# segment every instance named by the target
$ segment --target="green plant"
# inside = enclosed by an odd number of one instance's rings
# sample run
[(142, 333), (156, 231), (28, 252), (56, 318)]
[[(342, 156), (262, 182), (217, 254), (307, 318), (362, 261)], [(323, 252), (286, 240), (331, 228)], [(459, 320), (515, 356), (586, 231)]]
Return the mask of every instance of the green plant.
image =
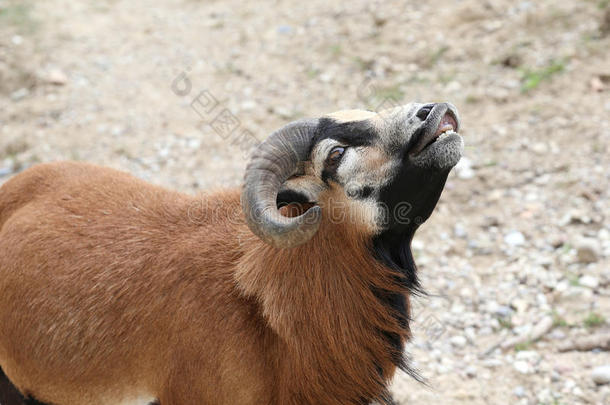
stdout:
[(496, 319), (498, 320), (500, 326), (505, 329), (512, 329), (512, 319), (509, 317), (501, 317)]
[(521, 343), (516, 344), (514, 348), (515, 352), (528, 350), (532, 347), (533, 343), (533, 342), (528, 340), (528, 341)]
[(568, 322), (561, 316), (555, 311), (554, 310), (552, 314), (553, 322), (553, 326), (556, 327), (565, 327), (569, 326)]
[(330, 53), (333, 55), (331, 56), (337, 57), (341, 55), (343, 51), (342, 46), (339, 44), (334, 44), (329, 47)]
[(31, 8), (29, 4), (25, 4), (22, 2), (10, 1), (5, 6), (0, 5), (0, 25), (9, 25), (17, 28), (18, 31), (22, 33), (28, 33), (34, 31), (36, 27), (36, 25), (30, 14)]
[(435, 65), (443, 56), (449, 49), (449, 47), (447, 46), (442, 46), (436, 50), (429, 55), (426, 65), (430, 67), (431, 66)]
[(557, 73), (562, 72), (565, 68), (565, 63), (562, 61), (552, 61), (551, 64), (541, 69), (522, 69), (522, 79), (521, 92), (527, 92), (538, 87), (541, 82), (547, 80)]
[(578, 275), (574, 274), (569, 274), (568, 277), (567, 276), (570, 285), (575, 287), (580, 286), (580, 283)]
[(366, 60), (358, 56), (357, 56), (353, 58), (353, 60), (360, 70), (364, 71), (368, 70), (372, 68), (374, 64), (374, 60)]
[(605, 318), (601, 315), (596, 313), (590, 312), (583, 322), (584, 324), (587, 328), (592, 328), (597, 327), (602, 325), (606, 322)]

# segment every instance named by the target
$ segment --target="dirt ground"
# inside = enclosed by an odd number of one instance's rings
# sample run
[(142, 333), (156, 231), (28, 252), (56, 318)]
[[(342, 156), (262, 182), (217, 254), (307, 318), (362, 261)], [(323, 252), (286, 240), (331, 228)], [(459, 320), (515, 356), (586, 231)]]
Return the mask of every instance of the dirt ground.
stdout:
[[(432, 296), (417, 299), (412, 327), (416, 338), (407, 346), (415, 364), (428, 381), (427, 387), (399, 373), (392, 386), (399, 404), (610, 404), (610, 384), (595, 384), (591, 370), (610, 363), (608, 351), (559, 351), (561, 345), (571, 340), (610, 332), (610, 174), (610, 6), (608, 0), (516, 1), (501, 0), (377, 1), (218, 1), (174, 0), (43, 1), (0, 0), (0, 184), (17, 171), (39, 162), (64, 159), (84, 160), (126, 170), (155, 183), (189, 192), (239, 185), (246, 162), (248, 138), (262, 140), (273, 130), (291, 120), (347, 108), (377, 109), (411, 101), (451, 101), (460, 109), (466, 146), (465, 157), (453, 172), (435, 214), (416, 236), (414, 247), (424, 287)], [(239, 138), (209, 124), (222, 108)], [(532, 339), (531, 332), (549, 323), (541, 337)], [(516, 336), (531, 336), (514, 346), (506, 343)], [(190, 105), (197, 98), (199, 115)]]

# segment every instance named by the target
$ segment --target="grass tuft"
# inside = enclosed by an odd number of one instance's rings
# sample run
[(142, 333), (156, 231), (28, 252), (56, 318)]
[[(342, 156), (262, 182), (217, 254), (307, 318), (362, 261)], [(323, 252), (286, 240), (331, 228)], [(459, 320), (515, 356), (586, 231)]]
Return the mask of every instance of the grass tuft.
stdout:
[(21, 33), (30, 33), (34, 31), (36, 27), (36, 23), (31, 16), (31, 8), (29, 4), (25, 4), (12, 1), (7, 3), (0, 3), (0, 25), (7, 26), (13, 26)]
[(605, 324), (606, 320), (605, 319), (602, 315), (595, 313), (591, 312), (583, 321), (584, 325), (588, 328), (594, 328), (602, 325)]
[(517, 352), (521, 351), (525, 351), (531, 349), (533, 345), (533, 342), (531, 341), (525, 341), (527, 342), (520, 343), (516, 345), (515, 344), (514, 350)]
[(561, 61), (553, 61), (551, 64), (541, 69), (522, 69), (522, 80), (521, 91), (525, 93), (536, 88), (544, 81), (550, 79), (554, 75), (561, 72), (565, 69), (565, 62)]

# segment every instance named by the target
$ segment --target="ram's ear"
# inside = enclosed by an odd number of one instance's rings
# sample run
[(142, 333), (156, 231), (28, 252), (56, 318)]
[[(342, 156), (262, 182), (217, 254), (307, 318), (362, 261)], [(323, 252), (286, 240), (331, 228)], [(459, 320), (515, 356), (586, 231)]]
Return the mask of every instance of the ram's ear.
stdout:
[(326, 189), (326, 185), (316, 176), (313, 173), (310, 162), (301, 162), (297, 170), (296, 174), (283, 183), (278, 193), (277, 202), (278, 208), (285, 207), (281, 212), (287, 216), (298, 216), (300, 211), (305, 211), (313, 205), (317, 203), (319, 194)]

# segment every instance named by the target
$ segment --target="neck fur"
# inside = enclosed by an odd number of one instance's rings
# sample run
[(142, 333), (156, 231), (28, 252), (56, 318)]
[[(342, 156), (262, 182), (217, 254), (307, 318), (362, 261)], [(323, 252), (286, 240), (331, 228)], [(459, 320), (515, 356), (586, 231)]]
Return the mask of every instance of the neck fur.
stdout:
[(287, 382), (279, 384), (278, 403), (295, 404), (311, 403), (338, 404), (367, 404), (373, 400), (389, 402), (386, 386), (398, 366), (409, 372), (402, 350), (405, 340), (409, 338), (409, 290), (418, 287), (409, 246), (396, 245), (409, 252), (398, 253), (395, 246), (386, 246), (386, 241), (364, 236), (353, 225), (332, 223), (323, 219), (318, 232), (309, 242), (297, 247), (280, 251), (265, 244), (246, 232), (241, 237), (246, 239), (242, 245), (249, 248), (241, 258), (235, 277), (241, 291), (259, 302), (263, 317), (277, 338), (278, 380)]

